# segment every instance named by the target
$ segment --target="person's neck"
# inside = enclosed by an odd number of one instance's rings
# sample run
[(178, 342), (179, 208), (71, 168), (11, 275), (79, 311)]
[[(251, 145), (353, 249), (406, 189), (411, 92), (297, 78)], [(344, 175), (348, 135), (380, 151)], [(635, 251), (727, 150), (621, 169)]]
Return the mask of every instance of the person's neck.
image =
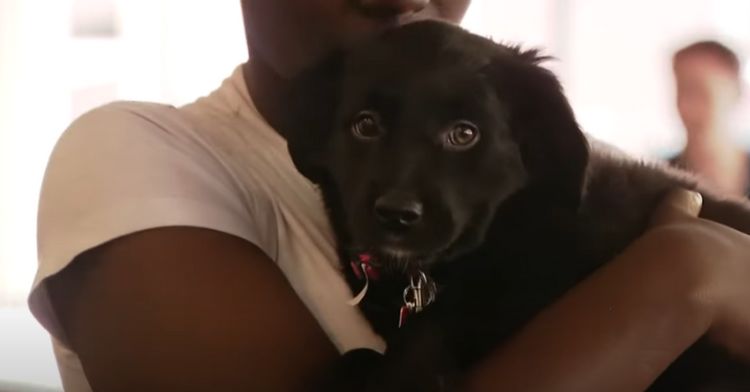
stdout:
[(727, 127), (715, 126), (705, 129), (688, 131), (687, 136), (687, 141), (685, 149), (685, 153), (691, 155), (699, 154), (702, 155), (706, 154), (710, 155), (739, 152), (740, 150), (733, 142), (728, 132), (726, 131)]
[(728, 133), (722, 130), (713, 129), (700, 132), (688, 132), (688, 140), (682, 155), (681, 159), (687, 167), (701, 175), (723, 191), (741, 195), (747, 190), (748, 182), (748, 157), (746, 152), (734, 143)]
[(268, 64), (256, 57), (252, 57), (243, 66), (243, 74), (248, 92), (255, 106), (263, 118), (274, 128), (278, 128), (279, 118), (281, 110), (281, 97), (288, 84), (288, 81), (268, 66)]

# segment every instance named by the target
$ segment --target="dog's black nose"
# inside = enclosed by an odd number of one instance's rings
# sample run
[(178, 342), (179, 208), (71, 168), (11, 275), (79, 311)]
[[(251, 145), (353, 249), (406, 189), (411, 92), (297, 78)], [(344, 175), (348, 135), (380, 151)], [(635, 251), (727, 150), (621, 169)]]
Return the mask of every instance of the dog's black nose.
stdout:
[(388, 229), (406, 229), (416, 224), (421, 220), (423, 212), (423, 205), (414, 197), (408, 193), (398, 192), (390, 192), (376, 199), (374, 209), (375, 215), (381, 224), (385, 225)]

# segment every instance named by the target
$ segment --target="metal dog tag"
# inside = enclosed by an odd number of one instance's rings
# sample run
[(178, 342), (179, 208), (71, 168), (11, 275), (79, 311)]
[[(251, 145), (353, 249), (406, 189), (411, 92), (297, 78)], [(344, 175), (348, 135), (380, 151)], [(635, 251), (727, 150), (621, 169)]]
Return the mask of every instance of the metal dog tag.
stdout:
[(399, 315), (399, 327), (403, 326), (407, 316), (412, 313), (419, 313), (427, 306), (434, 302), (436, 293), (436, 286), (433, 280), (428, 277), (424, 272), (420, 271), (410, 278), (409, 285), (404, 289), (403, 296), (404, 305), (401, 307)]

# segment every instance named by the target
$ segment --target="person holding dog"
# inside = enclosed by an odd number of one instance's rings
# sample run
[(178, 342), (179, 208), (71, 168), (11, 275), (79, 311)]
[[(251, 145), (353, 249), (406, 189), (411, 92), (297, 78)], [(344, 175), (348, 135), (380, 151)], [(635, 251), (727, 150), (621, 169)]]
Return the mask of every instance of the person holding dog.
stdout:
[[(149, 103), (113, 103), (84, 114), (67, 129), (51, 155), (42, 190), (39, 212), (39, 269), (29, 301), (33, 313), (52, 335), (65, 390), (214, 391), (236, 390), (306, 391), (342, 352), (361, 347), (384, 350), (382, 339), (373, 333), (357, 309), (346, 304), (351, 295), (339, 272), (334, 240), (316, 190), (297, 173), (287, 153), (283, 137), (274, 131), (287, 79), (334, 49), (354, 45), (363, 37), (416, 19), (433, 18), (458, 23), (469, 5), (469, 0), (242, 0), (250, 58), (213, 93), (181, 108)], [(596, 272), (530, 322), (514, 339), (498, 349), (470, 374), (467, 390), (587, 391), (644, 389), (665, 367), (700, 336), (707, 334), (740, 355), (750, 356), (750, 262), (750, 237), (724, 226), (699, 219), (700, 196), (678, 191), (666, 198), (654, 215), (652, 228), (607, 266)]]

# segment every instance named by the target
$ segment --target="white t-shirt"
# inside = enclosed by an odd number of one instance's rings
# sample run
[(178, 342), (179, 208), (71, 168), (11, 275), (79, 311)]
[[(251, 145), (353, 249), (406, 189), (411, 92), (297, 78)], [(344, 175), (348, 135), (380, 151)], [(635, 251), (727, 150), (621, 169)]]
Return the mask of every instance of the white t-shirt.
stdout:
[(361, 346), (383, 351), (385, 342), (375, 334), (359, 311), (346, 303), (352, 294), (342, 278), (332, 234), (317, 189), (296, 171), (287, 152), (285, 140), (266, 123), (255, 108), (247, 91), (242, 72), (239, 66), (219, 89), (189, 105), (180, 108), (152, 103), (116, 102), (96, 109), (78, 118), (61, 137), (51, 156), (42, 189), (38, 221), (38, 244), (39, 268), (29, 300), (32, 313), (50, 333), (66, 391), (90, 391), (77, 356), (67, 345), (50, 305), (44, 279), (63, 269), (82, 252), (124, 235), (149, 228), (180, 225), (207, 228), (235, 235), (254, 243), (276, 262), (298, 294), (341, 352)]

